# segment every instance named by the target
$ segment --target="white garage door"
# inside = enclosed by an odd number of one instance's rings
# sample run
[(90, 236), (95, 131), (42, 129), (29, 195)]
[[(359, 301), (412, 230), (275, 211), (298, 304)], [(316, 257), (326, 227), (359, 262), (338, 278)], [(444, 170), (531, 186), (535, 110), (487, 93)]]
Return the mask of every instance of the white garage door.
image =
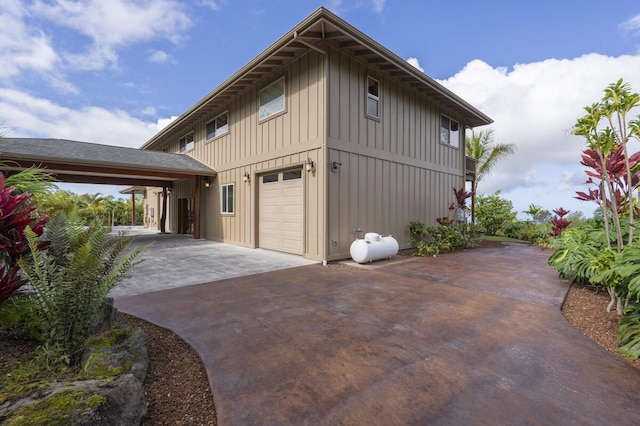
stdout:
[(303, 254), (303, 188), (302, 169), (295, 169), (262, 175), (259, 180), (259, 247), (296, 254)]

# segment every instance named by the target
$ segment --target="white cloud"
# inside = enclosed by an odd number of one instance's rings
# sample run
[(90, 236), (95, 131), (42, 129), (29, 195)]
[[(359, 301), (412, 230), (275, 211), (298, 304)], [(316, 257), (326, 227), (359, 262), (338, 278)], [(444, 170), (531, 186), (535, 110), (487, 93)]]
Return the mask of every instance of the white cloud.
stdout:
[(364, 2), (359, 1), (357, 2), (344, 2), (341, 0), (328, 0), (326, 7), (334, 13), (340, 15), (348, 11), (353, 9), (368, 8), (368, 7), (372, 8), (374, 12), (379, 13), (384, 12), (385, 0), (368, 0)]
[(157, 120), (156, 127), (157, 131), (159, 131), (163, 129), (167, 126), (172, 122), (178, 118), (178, 116), (172, 116), (169, 118), (162, 118)]
[(66, 51), (61, 54), (71, 68), (83, 70), (98, 70), (111, 66), (116, 66), (118, 59), (117, 50), (124, 46), (156, 39), (165, 39), (177, 44), (183, 37), (184, 31), (191, 26), (191, 20), (183, 11), (183, 4), (170, 0), (144, 0), (140, 1), (124, 0), (81, 0), (77, 1), (57, 0), (52, 3), (36, 1), (29, 10), (33, 14), (51, 21), (57, 25), (69, 28), (78, 32), (88, 38), (89, 42), (84, 51)]
[(166, 52), (159, 50), (152, 50), (148, 58), (149, 61), (155, 63), (165, 63), (169, 60), (169, 56)]
[[(6, 0), (0, 6), (0, 64), (0, 79), (7, 81), (27, 71), (42, 75), (54, 74), (61, 64), (61, 60), (52, 46), (51, 39), (40, 29), (34, 28), (26, 23), (28, 12), (19, 0)], [(59, 77), (53, 80), (59, 81)]]
[(157, 113), (157, 111), (155, 107), (150, 106), (141, 110), (141, 114), (149, 116), (155, 116)]
[(207, 7), (214, 11), (221, 10), (222, 6), (226, 4), (226, 0), (202, 0), (201, 3), (202, 5)]
[(142, 121), (121, 110), (109, 110), (93, 106), (83, 108), (76, 110), (64, 107), (46, 99), (37, 98), (25, 93), (10, 89), (0, 88), (0, 116), (3, 120), (7, 137), (40, 137), (68, 139), (96, 143), (138, 148), (158, 131), (157, 123)]
[(385, 1), (386, 0), (372, 0), (372, 5), (374, 9), (377, 13), (382, 13), (384, 9)]
[[(640, 56), (629, 56), (612, 57), (596, 54), (589, 54), (578, 58), (561, 60), (553, 59), (527, 64), (517, 64), (511, 70), (500, 67), (493, 67), (480, 60), (471, 61), (459, 72), (441, 83), (495, 120), (489, 127), (495, 129), (494, 138), (496, 143), (514, 143), (517, 147), (517, 153), (503, 162), (497, 171), (489, 175), (479, 186), (479, 192), (488, 194), (500, 189), (523, 211), (529, 203), (543, 204), (540, 200), (546, 199), (557, 204), (543, 206), (550, 210), (563, 204), (579, 210), (578, 202), (573, 199), (576, 190), (585, 190), (582, 184), (586, 179), (580, 162), (580, 153), (585, 147), (584, 140), (569, 133), (578, 118), (584, 115), (584, 107), (599, 100), (607, 86), (622, 77), (636, 92), (640, 92)], [(590, 214), (594, 207), (590, 205), (581, 208)]]
[(620, 25), (620, 28), (625, 31), (629, 32), (633, 32), (637, 33), (640, 29), (640, 14), (638, 14), (629, 19)]
[(407, 60), (408, 63), (420, 71), (424, 73), (424, 69), (420, 66), (419, 61), (417, 58), (413, 57), (409, 57)]

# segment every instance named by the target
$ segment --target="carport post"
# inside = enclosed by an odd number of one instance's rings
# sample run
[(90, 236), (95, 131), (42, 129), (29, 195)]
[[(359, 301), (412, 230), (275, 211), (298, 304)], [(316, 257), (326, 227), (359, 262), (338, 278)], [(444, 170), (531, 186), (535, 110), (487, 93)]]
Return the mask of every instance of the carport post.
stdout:
[(193, 239), (201, 239), (200, 232), (200, 221), (201, 191), (201, 186), (202, 176), (197, 175), (195, 181), (194, 205), (193, 208), (194, 222)]
[(166, 233), (166, 223), (165, 225), (166, 220), (167, 198), (167, 187), (163, 185), (162, 192), (162, 209), (160, 219), (160, 232), (162, 233)]
[(135, 226), (136, 224), (136, 214), (135, 195), (135, 190), (132, 190), (131, 197), (132, 207), (131, 226)]

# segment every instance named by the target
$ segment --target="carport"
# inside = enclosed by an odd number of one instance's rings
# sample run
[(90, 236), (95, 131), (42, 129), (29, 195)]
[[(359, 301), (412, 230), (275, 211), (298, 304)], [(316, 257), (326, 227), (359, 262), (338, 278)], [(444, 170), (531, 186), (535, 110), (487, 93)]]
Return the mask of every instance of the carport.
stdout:
[(194, 203), (194, 223), (193, 238), (199, 240), (201, 231), (201, 188), (205, 178), (213, 178), (217, 175), (214, 170), (187, 155), (74, 141), (61, 139), (39, 138), (0, 138), (0, 155), (8, 173), (16, 172), (32, 167), (38, 167), (44, 169), (60, 182), (84, 183), (131, 186), (128, 191), (134, 200), (136, 192), (142, 191), (144, 187), (161, 187), (163, 191), (163, 202), (161, 216), (161, 232), (165, 229), (167, 190), (173, 187), (173, 183), (178, 180), (195, 180)]

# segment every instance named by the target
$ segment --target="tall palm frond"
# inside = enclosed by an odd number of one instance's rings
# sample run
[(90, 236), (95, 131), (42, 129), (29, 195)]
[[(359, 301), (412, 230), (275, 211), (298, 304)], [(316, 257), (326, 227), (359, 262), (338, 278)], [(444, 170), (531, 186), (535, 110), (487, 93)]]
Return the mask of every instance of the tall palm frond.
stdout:
[(472, 131), (471, 136), (467, 137), (466, 142), (466, 155), (472, 158), (476, 161), (476, 183), (496, 168), (499, 163), (507, 157), (514, 154), (518, 148), (513, 144), (493, 144), (493, 129), (489, 129), (476, 133)]

